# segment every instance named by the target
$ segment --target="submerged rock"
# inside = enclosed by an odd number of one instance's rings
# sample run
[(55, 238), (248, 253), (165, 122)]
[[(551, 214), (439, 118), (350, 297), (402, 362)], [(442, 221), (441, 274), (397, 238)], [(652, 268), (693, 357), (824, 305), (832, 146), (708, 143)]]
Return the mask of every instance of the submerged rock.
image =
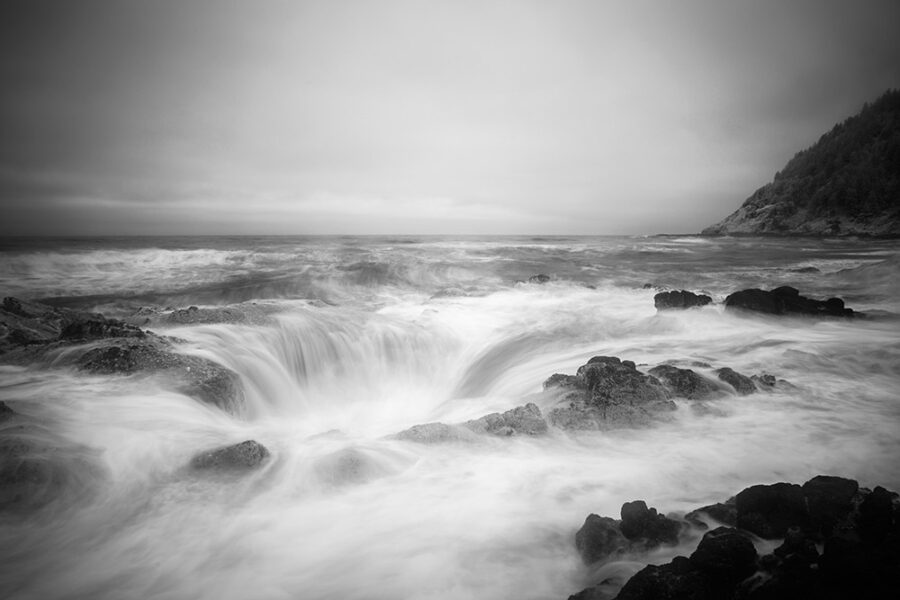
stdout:
[(7, 406), (4, 402), (0, 401), (0, 422), (11, 417), (16, 414), (12, 409)]
[(655, 508), (648, 508), (643, 499), (624, 503), (621, 509), (621, 520), (590, 514), (575, 536), (575, 545), (585, 564), (593, 564), (624, 553), (637, 554), (666, 544), (673, 545), (678, 543), (678, 536), (682, 529), (681, 523), (659, 514)]
[(390, 436), (393, 439), (427, 444), (464, 441), (471, 441), (477, 438), (476, 434), (469, 429), (459, 426), (446, 424), (438, 422), (415, 425), (405, 430)]
[(758, 289), (747, 289), (736, 292), (728, 296), (725, 300), (725, 308), (732, 310), (736, 309), (775, 315), (795, 315), (851, 317), (860, 315), (849, 308), (845, 308), (843, 300), (839, 298), (832, 298), (823, 301), (808, 298), (800, 295), (798, 289), (788, 286), (782, 286), (769, 291)]
[(649, 373), (660, 381), (674, 396), (686, 398), (692, 400), (704, 400), (721, 394), (722, 390), (718, 384), (690, 369), (684, 369), (669, 365), (660, 365), (651, 369)]
[(58, 503), (75, 504), (90, 498), (96, 490), (96, 484), (104, 475), (95, 459), (95, 453), (90, 449), (61, 439), (46, 428), (26, 419), (24, 423), (0, 432), (0, 513), (28, 514)]
[(535, 284), (543, 284), (549, 282), (551, 278), (545, 274), (537, 274), (529, 277), (528, 283)]
[(248, 440), (237, 444), (223, 447), (196, 455), (191, 462), (191, 467), (200, 470), (247, 470), (259, 467), (271, 455), (267, 448), (254, 440)]
[(452, 425), (437, 422), (417, 425), (393, 435), (391, 438), (422, 443), (436, 443), (475, 440), (477, 434), (486, 434), (503, 437), (518, 435), (540, 435), (546, 433), (548, 428), (539, 408), (534, 403), (529, 403), (524, 406), (517, 407), (503, 413), (492, 413), (478, 419), (468, 421), (464, 423)]
[(699, 294), (684, 290), (678, 291), (674, 290), (657, 293), (654, 297), (654, 303), (657, 310), (682, 309), (705, 306), (712, 302), (712, 298), (709, 295)]

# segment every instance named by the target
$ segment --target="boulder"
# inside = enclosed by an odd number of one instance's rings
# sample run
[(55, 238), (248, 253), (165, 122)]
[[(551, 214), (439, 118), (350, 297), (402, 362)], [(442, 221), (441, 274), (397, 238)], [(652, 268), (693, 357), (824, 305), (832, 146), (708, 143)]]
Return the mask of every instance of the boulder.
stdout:
[(668, 399), (668, 393), (656, 378), (640, 373), (632, 361), (623, 361), (616, 357), (596, 356), (578, 369), (575, 377), (556, 374), (544, 382), (545, 389), (558, 388), (566, 392), (560, 405), (552, 409), (547, 416), (552, 424), (565, 430), (601, 430), (626, 427), (641, 427), (650, 424), (662, 413), (676, 409), (674, 404)]
[(737, 521), (737, 510), (734, 503), (734, 497), (723, 503), (718, 503), (702, 507), (689, 512), (685, 516), (685, 520), (695, 525), (700, 526), (705, 529), (706, 525), (701, 518), (701, 514), (705, 514), (710, 518), (721, 524), (734, 527)]
[(657, 310), (684, 309), (704, 306), (712, 302), (712, 298), (708, 295), (698, 294), (685, 290), (673, 291), (658, 292), (654, 297), (654, 303)]
[(740, 395), (748, 395), (757, 391), (752, 379), (735, 371), (730, 368), (726, 367), (715, 370), (715, 372), (718, 378), (732, 387)]
[(547, 424), (542, 417), (540, 409), (534, 403), (529, 403), (524, 406), (517, 407), (503, 413), (492, 413), (478, 419), (469, 421), (464, 424), (465, 427), (477, 433), (487, 433), (500, 436), (510, 436), (518, 434), (531, 435), (539, 435), (547, 432)]
[(656, 378), (675, 396), (693, 400), (704, 400), (721, 394), (722, 388), (716, 383), (690, 369), (684, 369), (669, 365), (660, 365), (649, 370), (649, 374)]
[(663, 544), (678, 544), (678, 536), (681, 530), (681, 523), (659, 514), (655, 508), (648, 508), (645, 502), (641, 500), (624, 503), (621, 509), (621, 532), (629, 541), (642, 543), (647, 547), (654, 547)]
[(16, 414), (12, 409), (7, 406), (4, 402), (0, 401), (0, 422), (12, 417), (12, 416)]
[(231, 370), (205, 358), (175, 353), (168, 342), (161, 338), (139, 340), (117, 340), (89, 350), (78, 358), (77, 367), (83, 371), (99, 374), (121, 374), (126, 375), (140, 372), (166, 375), (176, 389), (205, 403), (212, 404), (228, 412), (239, 413), (242, 407), (243, 395), (238, 375)]
[(198, 470), (228, 471), (233, 470), (248, 470), (257, 468), (270, 457), (270, 453), (266, 447), (254, 440), (248, 440), (240, 443), (223, 447), (196, 455), (191, 461), (191, 467)]
[(809, 514), (801, 485), (786, 483), (778, 483), (770, 485), (756, 485), (745, 489), (736, 495), (735, 500), (737, 511), (737, 526), (766, 539), (782, 538), (790, 527), (795, 526), (807, 529), (809, 525)]
[(803, 484), (802, 491), (805, 496), (812, 526), (815, 531), (826, 537), (830, 536), (836, 524), (846, 518), (853, 508), (853, 500), (857, 495), (859, 488), (857, 481), (838, 477), (820, 475), (815, 477)]
[(576, 534), (575, 539), (575, 545), (584, 563), (589, 565), (626, 552), (630, 544), (620, 530), (619, 522), (609, 517), (602, 517), (595, 514), (590, 514)]
[(690, 557), (691, 564), (703, 573), (704, 577), (716, 588), (721, 589), (733, 588), (736, 584), (753, 574), (756, 570), (757, 552), (751, 540), (742, 532), (734, 528), (720, 527), (706, 533), (695, 551)]
[(544, 284), (550, 281), (550, 277), (545, 274), (537, 274), (529, 277), (528, 283), (535, 284)]
[(801, 296), (796, 288), (784, 286), (767, 291), (755, 288), (738, 291), (725, 298), (725, 307), (729, 310), (741, 310), (776, 315), (797, 315), (848, 317), (859, 316), (851, 309), (845, 308), (843, 300), (839, 298), (831, 298), (827, 300), (816, 300)]
[(616, 597), (616, 600), (713, 600), (707, 590), (707, 585), (702, 573), (686, 557), (678, 556), (669, 563), (664, 565), (648, 565), (632, 577), (625, 585)]

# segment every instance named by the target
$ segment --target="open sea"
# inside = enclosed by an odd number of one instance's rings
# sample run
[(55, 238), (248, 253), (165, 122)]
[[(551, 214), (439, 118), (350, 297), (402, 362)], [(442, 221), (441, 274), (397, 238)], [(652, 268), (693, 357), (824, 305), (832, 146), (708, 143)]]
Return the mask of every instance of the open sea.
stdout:
[[(87, 499), (62, 497), (32, 515), (0, 514), (0, 599), (384, 599), (563, 599), (605, 576), (629, 576), (643, 563), (620, 560), (601, 575), (583, 566), (574, 545), (574, 534), (590, 512), (616, 517), (623, 502), (642, 498), (665, 514), (723, 501), (750, 484), (806, 480), (820, 473), (855, 478), (864, 486), (900, 490), (900, 240), (650, 237), (175, 237), (0, 240), (0, 293), (128, 319), (139, 310), (238, 305), (261, 317), (234, 323), (154, 324), (147, 328), (179, 339), (179, 351), (216, 361), (238, 374), (245, 401), (238, 417), (179, 393), (157, 377), (85, 375), (65, 366), (0, 366), (0, 401), (42, 425), (39, 435), (56, 447)], [(773, 391), (698, 403), (679, 399), (671, 418), (649, 428), (523, 436), (432, 444), (392, 439), (390, 435), (424, 422), (456, 423), (533, 402), (546, 414), (554, 400), (541, 386), (552, 373), (571, 374), (595, 354), (633, 360), (641, 371), (667, 361), (727, 366), (747, 375), (766, 373), (793, 384)], [(752, 287), (768, 289), (790, 284), (812, 298), (840, 297), (864, 319), (775, 318), (726, 312), (720, 302), (731, 292)], [(199, 476), (186, 466), (198, 452), (249, 439), (260, 441), (273, 453), (261, 469), (238, 476)], [(656, 312), (653, 297), (660, 287), (709, 293), (716, 303), (696, 310)], [(642, 560), (662, 563), (691, 549), (659, 549)], [(530, 275), (548, 274), (546, 284), (527, 283)]]

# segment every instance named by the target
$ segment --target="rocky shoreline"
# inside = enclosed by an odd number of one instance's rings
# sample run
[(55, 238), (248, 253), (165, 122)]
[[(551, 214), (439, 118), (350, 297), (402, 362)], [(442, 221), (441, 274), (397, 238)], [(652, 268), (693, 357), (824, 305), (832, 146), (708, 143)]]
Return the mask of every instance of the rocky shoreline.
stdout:
[[(800, 597), (841, 598), (851, 594), (874, 598), (900, 584), (900, 498), (880, 486), (870, 491), (847, 479), (819, 475), (802, 485), (782, 483), (749, 487), (724, 502), (679, 515), (663, 515), (640, 499), (623, 504), (619, 519), (590, 514), (575, 537), (573, 548), (593, 574), (598, 566), (626, 558), (647, 563), (647, 553), (659, 547), (682, 547), (700, 541), (689, 557), (679, 556), (665, 565), (648, 565), (623, 584), (602, 579), (569, 598), (581, 600), (672, 598), (708, 599), (723, 598), (762, 600)], [(710, 402), (791, 388), (791, 384), (767, 373), (743, 374), (725, 365), (674, 360), (655, 365), (640, 365), (621, 357), (597, 355), (570, 374), (551, 374), (532, 403), (460, 423), (424, 423), (394, 434), (387, 439), (415, 443), (466, 443), (489, 438), (651, 427), (685, 406), (701, 410)], [(242, 392), (237, 374), (213, 361), (179, 352), (180, 340), (139, 328), (134, 322), (7, 297), (0, 306), (0, 363), (62, 367), (93, 375), (159, 377), (179, 392), (238, 417), (241, 413)], [(96, 465), (85, 463), (84, 451), (40, 443), (43, 425), (0, 402), (0, 512), (26, 514), (46, 506), (64, 493), (68, 499), (89, 498)], [(842, 318), (860, 316), (837, 299), (815, 300), (801, 296), (795, 288), (783, 287), (769, 291), (744, 289), (725, 298), (724, 309), (769, 315)], [(273, 459), (270, 450), (254, 439), (198, 452), (185, 467), (196, 473), (243, 473), (263, 468)], [(189, 323), (238, 322), (265, 317), (264, 311), (192, 307), (161, 315), (135, 315), (135, 319), (165, 320), (173, 325)], [(658, 311), (696, 309), (714, 303), (709, 296), (683, 290), (658, 292), (653, 300)], [(779, 547), (760, 556), (761, 540), (780, 540)], [(871, 592), (858, 592), (862, 581)]]
[[(819, 475), (802, 484), (780, 483), (750, 486), (722, 503), (697, 509), (684, 515), (663, 516), (640, 500), (624, 503), (620, 520), (591, 514), (575, 535), (574, 545), (587, 567), (627, 558), (635, 559), (660, 546), (690, 543), (699, 531), (706, 530), (690, 557), (678, 556), (666, 564), (645, 566), (618, 590), (605, 579), (569, 597), (573, 600), (733, 599), (737, 600), (879, 598), (893, 597), (900, 585), (900, 495), (882, 487), (862, 488), (852, 479)], [(771, 547), (773, 542), (780, 544), (771, 552), (760, 555), (758, 548)]]

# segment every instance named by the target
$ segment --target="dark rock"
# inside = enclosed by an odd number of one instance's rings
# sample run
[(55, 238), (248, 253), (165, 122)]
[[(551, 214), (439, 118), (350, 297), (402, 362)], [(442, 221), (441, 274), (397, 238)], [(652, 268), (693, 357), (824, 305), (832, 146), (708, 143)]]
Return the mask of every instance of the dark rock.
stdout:
[(881, 542), (892, 532), (894, 521), (894, 500), (897, 495), (878, 485), (874, 490), (865, 497), (859, 507), (859, 515), (857, 520), (860, 537), (866, 542)]
[(503, 413), (493, 413), (477, 419), (466, 422), (464, 426), (478, 433), (487, 433), (500, 436), (509, 436), (517, 434), (532, 435), (539, 435), (547, 432), (547, 424), (544, 420), (538, 407), (534, 403), (529, 403), (524, 406), (517, 407)]
[(737, 522), (737, 510), (733, 498), (726, 502), (705, 506), (690, 512), (685, 515), (685, 520), (695, 524), (704, 524), (700, 517), (701, 513), (705, 514), (714, 520), (728, 526), (735, 526)]
[(548, 417), (552, 425), (569, 430), (600, 430), (625, 427), (643, 427), (653, 422), (660, 413), (675, 410), (675, 405), (668, 400), (668, 394), (659, 381), (638, 371), (632, 361), (623, 361), (616, 357), (596, 356), (578, 369), (575, 377), (556, 374), (545, 382), (545, 388), (558, 387), (568, 391), (562, 399), (563, 403), (549, 412)]
[(792, 271), (790, 272), (807, 274), (808, 273), (820, 273), (820, 269), (812, 266), (808, 266), (790, 270)]
[(815, 531), (826, 537), (830, 536), (835, 525), (849, 514), (853, 507), (853, 501), (857, 494), (859, 487), (856, 481), (839, 477), (825, 476), (820, 475), (809, 480), (801, 487), (807, 502), (811, 523)]
[(591, 396), (589, 401), (593, 404), (601, 404), (605, 403), (635, 405), (667, 400), (668, 396), (665, 390), (656, 379), (639, 372), (632, 361), (621, 361), (618, 357), (595, 356), (577, 370), (577, 376), (582, 379)]
[(708, 581), (712, 582), (715, 587), (721, 589), (733, 588), (736, 584), (754, 573), (756, 569), (757, 552), (753, 544), (745, 534), (734, 528), (720, 527), (706, 533), (695, 551), (690, 558), (691, 564), (705, 575)]
[(162, 323), (173, 325), (228, 323), (248, 323), (257, 324), (265, 322), (268, 312), (265, 308), (254, 303), (244, 303), (235, 305), (220, 307), (203, 307), (191, 306), (186, 309), (177, 309), (165, 316)]
[(712, 596), (708, 593), (705, 579), (702, 573), (692, 565), (689, 559), (679, 555), (668, 564), (659, 566), (649, 565), (633, 576), (625, 585), (615, 600), (712, 600)]
[(585, 384), (583, 379), (575, 375), (557, 374), (552, 375), (546, 380), (543, 383), (543, 389), (561, 388), (584, 389)]
[(819, 555), (814, 543), (809, 539), (805, 535), (799, 527), (790, 527), (786, 533), (783, 544), (774, 550), (774, 554), (784, 560), (787, 560), (793, 557), (795, 563), (808, 567), (808, 566), (818, 562)]
[(168, 343), (159, 338), (144, 340), (117, 340), (110, 344), (89, 350), (78, 359), (77, 366), (84, 371), (100, 374), (131, 374), (139, 372), (166, 374), (179, 391), (232, 413), (240, 413), (243, 397), (239, 379), (236, 373), (208, 359), (172, 352)]
[(124, 337), (133, 337), (140, 338), (145, 337), (146, 333), (134, 325), (130, 325), (114, 319), (108, 319), (100, 315), (92, 315), (85, 317), (79, 317), (66, 324), (60, 333), (59, 340), (84, 341)]
[(656, 508), (648, 508), (645, 502), (641, 500), (637, 500), (623, 504), (621, 511), (621, 522), (620, 529), (623, 535), (632, 542), (639, 541), (643, 542), (648, 548), (657, 546), (661, 544), (669, 544), (673, 545), (678, 543), (678, 537), (681, 527), (680, 523), (657, 513)]
[(756, 392), (756, 387), (750, 378), (737, 372), (730, 368), (726, 367), (716, 370), (716, 374), (719, 379), (734, 388), (739, 395), (748, 395)]
[(591, 564), (625, 552), (629, 546), (629, 542), (620, 531), (619, 522), (608, 517), (601, 517), (595, 514), (590, 514), (576, 534), (575, 539), (575, 545), (584, 563)]
[(749, 487), (737, 494), (735, 501), (737, 512), (737, 526), (767, 539), (782, 538), (790, 527), (795, 526), (807, 529), (809, 525), (809, 515), (801, 486), (787, 483), (778, 483), (770, 485), (757, 485)]
[(701, 400), (716, 396), (722, 391), (719, 385), (690, 369), (683, 369), (669, 365), (660, 365), (651, 369), (649, 373), (663, 383), (673, 395), (693, 400)]
[(266, 447), (252, 439), (237, 444), (223, 447), (197, 455), (191, 460), (191, 466), (196, 469), (205, 470), (245, 470), (257, 468), (271, 455)]
[(657, 293), (654, 297), (654, 303), (657, 310), (678, 309), (683, 309), (704, 306), (712, 302), (711, 296), (699, 294), (684, 290), (678, 291), (670, 291)]
[(824, 301), (811, 299), (800, 295), (797, 289), (787, 286), (783, 286), (769, 291), (757, 289), (747, 289), (736, 292), (726, 297), (725, 304), (726, 309), (737, 309), (776, 315), (784, 315), (788, 314), (797, 315), (851, 317), (855, 314), (853, 310), (845, 308), (842, 300), (838, 298), (832, 298)]
[(7, 406), (4, 402), (0, 401), (0, 421), (3, 421), (11, 417), (16, 414), (12, 409)]
[(529, 277), (528, 282), (534, 284), (542, 284), (546, 283), (550, 281), (550, 277), (545, 274), (537, 274)]

